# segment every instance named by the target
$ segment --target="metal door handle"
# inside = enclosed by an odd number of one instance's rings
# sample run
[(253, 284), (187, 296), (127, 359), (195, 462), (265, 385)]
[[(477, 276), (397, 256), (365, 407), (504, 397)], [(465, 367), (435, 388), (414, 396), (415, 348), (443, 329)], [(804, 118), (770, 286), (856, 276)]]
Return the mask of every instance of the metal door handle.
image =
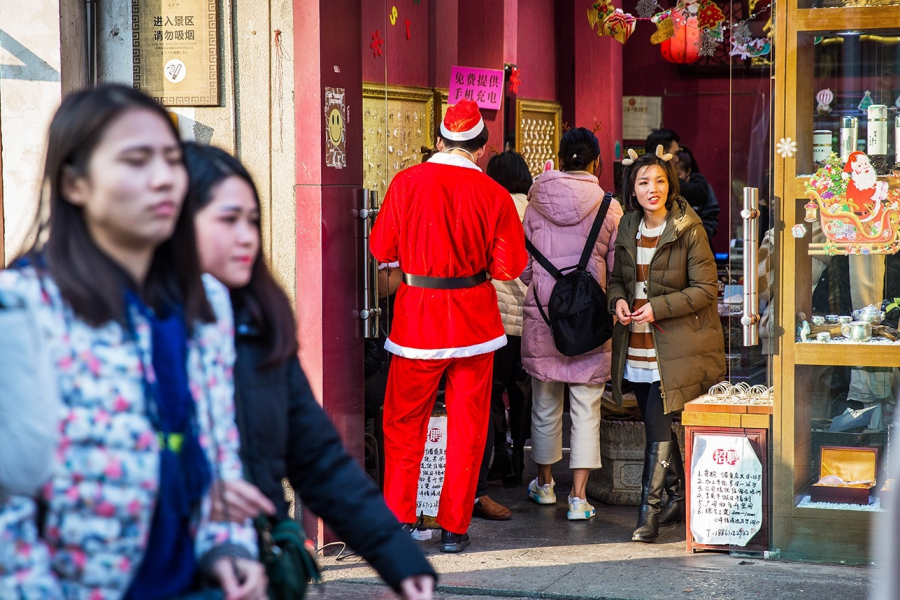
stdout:
[(758, 271), (758, 220), (759, 214), (758, 189), (745, 187), (743, 191), (744, 205), (741, 215), (744, 222), (743, 232), (743, 315), (741, 319), (744, 346), (753, 346), (759, 344), (759, 336), (758, 325), (760, 318), (759, 314)]
[(379, 331), (379, 317), (381, 313), (379, 306), (378, 281), (378, 263), (370, 252), (369, 243), (369, 236), (376, 216), (378, 212), (377, 191), (373, 190), (363, 189), (363, 205), (358, 214), (362, 222), (363, 234), (362, 238), (363, 291), (362, 308), (358, 314), (363, 322), (363, 338), (377, 338)]

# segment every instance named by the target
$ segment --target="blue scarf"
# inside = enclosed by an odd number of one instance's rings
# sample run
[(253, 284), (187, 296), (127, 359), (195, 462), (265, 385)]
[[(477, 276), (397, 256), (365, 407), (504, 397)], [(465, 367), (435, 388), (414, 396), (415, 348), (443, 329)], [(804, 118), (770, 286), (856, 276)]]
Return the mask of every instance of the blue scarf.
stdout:
[(134, 307), (147, 319), (151, 327), (152, 366), (156, 376), (155, 384), (145, 380), (148, 413), (160, 440), (160, 474), (158, 495), (144, 560), (126, 596), (126, 600), (155, 600), (185, 593), (193, 587), (197, 568), (193, 540), (189, 528), (194, 509), (202, 499), (212, 481), (211, 468), (203, 449), (199, 444), (195, 402), (190, 392), (187, 371), (187, 349), (188, 333), (181, 307), (170, 310), (165, 317), (158, 316), (133, 294), (126, 295), (129, 313)]

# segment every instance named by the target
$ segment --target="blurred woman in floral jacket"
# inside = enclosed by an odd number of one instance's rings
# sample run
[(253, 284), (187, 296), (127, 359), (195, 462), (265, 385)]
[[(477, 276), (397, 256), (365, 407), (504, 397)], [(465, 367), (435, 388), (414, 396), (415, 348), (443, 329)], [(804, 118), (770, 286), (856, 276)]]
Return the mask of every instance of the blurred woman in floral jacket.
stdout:
[(202, 575), (218, 586), (211, 597), (258, 599), (265, 598), (266, 572), (255, 559), (255, 531), (244, 524), (212, 523), (209, 518), (209, 490), (214, 479), (235, 480), (242, 476), (234, 414), (232, 313), (227, 290), (215, 280), (202, 280), (194, 238), (193, 215), (181, 210), (189, 183), (177, 131), (165, 111), (149, 97), (127, 87), (105, 86), (67, 96), (51, 123), (45, 172), (50, 230), (40, 227), (35, 248), (9, 270), (0, 273), (0, 291), (32, 309), (55, 374), (62, 406), (58, 418), (61, 439), (52, 473), (41, 494), (40, 536), (36, 533), (33, 501), (18, 496), (0, 505), (0, 597), (154, 600), (197, 596)]

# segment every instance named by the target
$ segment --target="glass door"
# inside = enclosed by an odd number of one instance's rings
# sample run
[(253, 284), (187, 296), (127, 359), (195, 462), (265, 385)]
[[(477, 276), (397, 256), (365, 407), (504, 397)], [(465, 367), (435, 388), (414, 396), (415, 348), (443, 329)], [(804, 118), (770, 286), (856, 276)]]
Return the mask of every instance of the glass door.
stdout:
[(779, 220), (776, 237), (779, 269), (775, 272), (777, 315), (775, 330), (781, 334), (776, 361), (776, 395), (774, 471), (774, 547), (788, 558), (853, 563), (869, 563), (869, 535), (872, 515), (880, 510), (879, 496), (886, 488), (883, 460), (898, 392), (900, 349), (894, 296), (900, 296), (900, 234), (900, 181), (897, 170), (900, 135), (900, 56), (900, 7), (885, 2), (853, 8), (832, 0), (783, 0), (777, 7), (775, 135), (778, 153), (773, 156)]

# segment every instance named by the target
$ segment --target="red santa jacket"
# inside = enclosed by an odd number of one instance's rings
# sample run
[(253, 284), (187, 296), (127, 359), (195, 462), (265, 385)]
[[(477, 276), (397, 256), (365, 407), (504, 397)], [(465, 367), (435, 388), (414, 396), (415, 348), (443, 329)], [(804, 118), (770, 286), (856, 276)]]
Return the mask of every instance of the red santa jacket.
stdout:
[[(527, 263), (523, 229), (510, 194), (466, 158), (450, 154), (436, 154), (429, 162), (411, 167), (397, 174), (390, 185), (370, 237), (371, 252), (378, 261), (389, 263), (397, 260), (403, 272), (412, 275), (439, 277), (465, 277), (487, 272), (492, 279), (511, 280), (520, 276)], [(472, 288), (449, 290), (428, 289), (401, 284), (396, 296), (392, 326), (385, 348), (394, 354), (415, 359), (437, 359), (471, 356), (491, 352), (505, 345), (506, 340), (493, 285), (487, 281)]]

